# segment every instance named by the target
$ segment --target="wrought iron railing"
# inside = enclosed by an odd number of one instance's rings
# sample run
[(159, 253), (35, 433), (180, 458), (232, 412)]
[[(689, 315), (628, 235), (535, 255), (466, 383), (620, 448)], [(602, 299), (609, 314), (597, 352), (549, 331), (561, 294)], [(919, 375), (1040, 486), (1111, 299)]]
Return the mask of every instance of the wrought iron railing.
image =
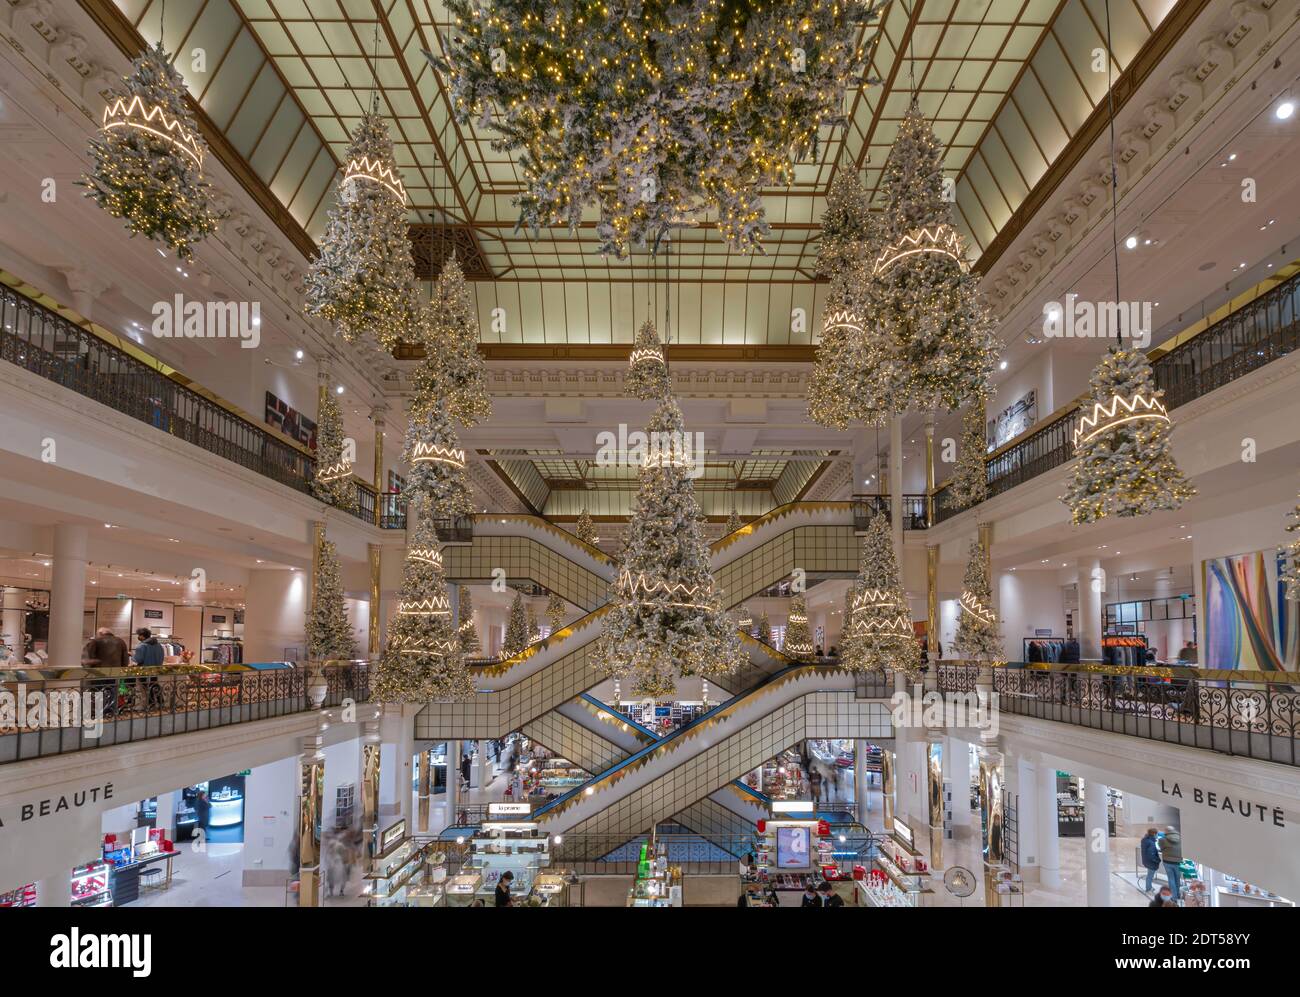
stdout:
[(438, 538), (443, 543), (469, 543), (473, 541), (474, 521), (472, 516), (464, 516), (453, 519), (443, 518), (434, 520)]
[(1213, 678), (1203, 677), (1191, 668), (1161, 669), (1144, 674), (1142, 669), (1049, 669), (1006, 667), (992, 670), (992, 689), (998, 696), (997, 707), (1008, 713), (1058, 721), (1095, 729), (1295, 766), (1300, 764), (1300, 677), (1294, 683), (1268, 678), (1274, 673), (1243, 673), (1241, 678), (1227, 678), (1222, 670), (1207, 673)]
[[(660, 833), (655, 835), (656, 848), (667, 857), (669, 865), (681, 868), (684, 875), (739, 875), (738, 857), (758, 852), (757, 830), (753, 834), (733, 835), (682, 833)], [(640, 846), (650, 837), (645, 834), (628, 839), (625, 835), (565, 834), (551, 849), (552, 866), (581, 874), (637, 875)], [(857, 823), (844, 823), (834, 827), (832, 835), (832, 856), (846, 875), (854, 865), (863, 865), (877, 853), (876, 839), (872, 832)]]
[(0, 358), (8, 362), (296, 490), (308, 494), (315, 464), (314, 458), (265, 429), (241, 417), (54, 312), (6, 287), (0, 287)]
[(369, 669), (365, 662), (318, 666), (283, 667), (266, 670), (224, 670), (178, 673), (88, 669), (83, 679), (61, 680), (54, 671), (27, 670), (0, 672), (0, 694), (15, 708), (4, 712), (4, 725), (0, 725), (0, 764), (93, 749), (226, 726), (312, 710), (321, 707), (338, 707), (348, 700), (365, 703), (369, 698)]
[[(1151, 362), (1157, 385), (1165, 392), (1163, 401), (1170, 410), (1208, 393), (1300, 348), (1300, 274), (1294, 275)], [(990, 457), (985, 463), (990, 499), (1069, 461), (1073, 455), (1073, 435), (1079, 416), (1077, 409), (1065, 413)], [(952, 500), (945, 485), (935, 492), (935, 523), (941, 522), (965, 509)]]
[[(861, 532), (866, 530), (872, 518), (879, 514), (883, 514), (888, 518), (891, 514), (891, 495), (878, 495), (860, 494), (853, 496), (852, 503), (855, 531)], [(926, 495), (907, 494), (902, 496), (904, 529), (911, 530), (926, 529), (929, 525), (928, 500)]]

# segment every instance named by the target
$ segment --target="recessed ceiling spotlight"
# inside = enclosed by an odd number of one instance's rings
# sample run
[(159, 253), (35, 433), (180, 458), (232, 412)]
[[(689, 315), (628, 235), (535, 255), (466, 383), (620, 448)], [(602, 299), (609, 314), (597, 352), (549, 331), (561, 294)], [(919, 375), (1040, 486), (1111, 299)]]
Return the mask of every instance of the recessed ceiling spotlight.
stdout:
[(1275, 115), (1278, 120), (1286, 120), (1292, 117), (1296, 108), (1292, 101), (1288, 100), (1279, 104), (1275, 110)]
[(298, 349), (295, 353), (295, 359), (300, 360), (304, 359), (304, 350)]
[(1006, 370), (1008, 366), (1008, 362), (1005, 359), (1000, 362), (999, 367), (1000, 370)]
[(1125, 241), (1125, 247), (1131, 250), (1136, 248), (1138, 244), (1138, 237), (1135, 235), (1130, 235)]
[(336, 394), (341, 395), (343, 394), (345, 389), (343, 385), (338, 385), (336, 388)]

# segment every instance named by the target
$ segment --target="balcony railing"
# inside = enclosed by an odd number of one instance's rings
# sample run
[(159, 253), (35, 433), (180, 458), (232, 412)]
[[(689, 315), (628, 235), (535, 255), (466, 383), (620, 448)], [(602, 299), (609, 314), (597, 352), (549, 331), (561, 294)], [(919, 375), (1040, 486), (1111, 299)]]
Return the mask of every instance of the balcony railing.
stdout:
[(366, 661), (315, 666), (305, 665), (264, 670), (222, 670), (197, 672), (125, 674), (122, 670), (87, 669), (86, 678), (59, 680), (55, 671), (24, 670), (0, 672), (0, 696), (6, 700), (5, 723), (0, 725), (0, 764), (118, 745), (315, 710), (317, 698), (323, 695), (320, 707), (337, 707), (347, 699), (362, 703), (369, 699), (369, 670)]
[[(1157, 385), (1164, 391), (1164, 404), (1171, 410), (1206, 394), (1300, 348), (1300, 273), (1287, 279), (1179, 346), (1151, 361)], [(1068, 462), (1073, 456), (1073, 434), (1079, 418), (1078, 409), (1073, 409), (992, 455), (986, 462), (989, 498), (999, 495), (1030, 479)], [(935, 492), (935, 523), (941, 522), (965, 509), (950, 499), (946, 485)]]
[[(853, 496), (852, 503), (855, 531), (862, 532), (866, 530), (871, 520), (878, 514), (882, 514), (889, 518), (891, 514), (891, 495), (878, 495), (860, 494)], [(903, 504), (903, 522), (905, 530), (917, 530), (926, 529), (929, 524), (927, 495), (904, 494), (902, 498)]]

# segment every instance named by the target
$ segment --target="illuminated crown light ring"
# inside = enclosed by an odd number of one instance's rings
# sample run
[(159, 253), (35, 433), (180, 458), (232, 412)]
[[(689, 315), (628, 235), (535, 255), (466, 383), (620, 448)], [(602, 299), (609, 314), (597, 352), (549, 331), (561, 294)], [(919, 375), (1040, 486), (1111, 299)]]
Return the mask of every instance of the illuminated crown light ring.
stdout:
[(647, 581), (644, 574), (634, 577), (624, 568), (618, 577), (617, 588), (625, 598), (634, 598), (639, 594), (648, 601), (669, 600), (666, 605), (682, 608), (707, 610), (711, 608), (710, 603), (693, 601), (702, 596), (706, 600), (712, 593), (711, 586), (689, 586), (684, 583), (666, 583), (662, 581)]
[(1167, 425), (1171, 422), (1165, 407), (1157, 397), (1145, 395), (1139, 392), (1131, 400), (1115, 395), (1108, 404), (1095, 403), (1092, 413), (1083, 417), (1073, 435), (1073, 441), (1076, 448), (1103, 433), (1123, 424), (1142, 421), (1161, 422)]
[(322, 483), (329, 483), (346, 479), (351, 476), (352, 464), (344, 460), (318, 468), (317, 480)]
[(906, 235), (897, 243), (885, 247), (878, 256), (873, 271), (876, 276), (883, 276), (897, 263), (911, 256), (929, 254), (947, 257), (959, 265), (963, 273), (969, 272), (970, 266), (964, 256), (960, 234), (950, 225), (939, 225), (934, 227), (925, 227)]
[(629, 358), (629, 367), (633, 368), (644, 362), (655, 362), (661, 365), (665, 363), (664, 357), (661, 349), (654, 347), (639, 347), (631, 351)]
[(454, 467), (461, 468), (465, 467), (465, 452), (461, 449), (446, 447), (440, 444), (428, 444), (422, 441), (416, 443), (413, 449), (411, 460), (412, 464), (425, 463), (442, 463)]
[(443, 564), (440, 551), (436, 548), (426, 548), (416, 547), (408, 550), (407, 555), (408, 560), (431, 565), (439, 570), (442, 570)]
[(457, 650), (457, 644), (453, 641), (436, 641), (430, 644), (418, 644), (413, 640), (402, 640), (395, 637), (391, 644), (391, 649), (403, 655), (416, 655), (443, 658), (449, 657), (455, 654)]
[(354, 181), (366, 181), (378, 184), (390, 192), (404, 207), (407, 203), (407, 195), (400, 177), (393, 168), (385, 165), (382, 160), (371, 160), (367, 155), (349, 161), (345, 169), (345, 175), (340, 184), (340, 188)]
[(863, 331), (862, 320), (855, 312), (847, 309), (837, 309), (828, 313), (823, 319), (823, 335), (838, 330), (860, 333)]
[(913, 639), (914, 635), (909, 615), (900, 614), (892, 618), (878, 621), (854, 621), (850, 628), (850, 635), (856, 637), (867, 637), (872, 636), (888, 638)]
[(897, 608), (901, 605), (895, 593), (879, 588), (860, 591), (854, 598), (851, 613), (856, 614), (861, 610), (887, 608)]
[(996, 625), (997, 619), (992, 609), (985, 607), (977, 597), (968, 591), (964, 591), (960, 596), (959, 603), (961, 609), (987, 625)]
[(139, 95), (135, 95), (127, 102), (126, 97), (119, 97), (106, 107), (103, 116), (103, 130), (108, 131), (120, 128), (127, 128), (149, 133), (163, 140), (193, 160), (201, 171), (204, 154), (204, 148), (195, 135), (177, 118), (170, 118), (160, 105), (147, 108)]
[(695, 464), (695, 459), (684, 451), (674, 447), (666, 449), (653, 449), (647, 453), (643, 460), (643, 468), (656, 468), (675, 467), (687, 469), (693, 468)]
[(399, 603), (397, 614), (403, 616), (450, 616), (450, 605), (447, 597), (437, 597), (411, 601), (403, 601)]

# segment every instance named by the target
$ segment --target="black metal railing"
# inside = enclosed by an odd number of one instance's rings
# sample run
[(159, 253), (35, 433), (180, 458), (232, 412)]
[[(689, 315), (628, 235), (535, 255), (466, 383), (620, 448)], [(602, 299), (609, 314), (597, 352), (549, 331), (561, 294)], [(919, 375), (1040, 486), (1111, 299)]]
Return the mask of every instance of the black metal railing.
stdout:
[(935, 666), (936, 670), (937, 689), (942, 692), (970, 692), (975, 690), (977, 680), (981, 670), (980, 665), (967, 663), (940, 663)]
[(438, 539), (443, 543), (469, 543), (473, 541), (473, 529), (474, 521), (472, 516), (465, 516), (452, 519), (436, 519), (435, 523)]
[(0, 673), (0, 694), (14, 704), (25, 703), (22, 712), (8, 711), (0, 731), (0, 764), (100, 748), (266, 719), (369, 699), (369, 669), (365, 662), (332, 665), (288, 667), (265, 670), (226, 670), (156, 674), (89, 669), (85, 678), (61, 681), (52, 671), (25, 670)]
[[(861, 532), (866, 530), (870, 522), (876, 515), (882, 514), (889, 518), (891, 514), (891, 496), (875, 494), (860, 494), (852, 496), (852, 503), (855, 531)], [(902, 498), (903, 504), (903, 522), (905, 530), (917, 530), (926, 529), (929, 525), (928, 501), (926, 495), (904, 494)]]
[(121, 349), (110, 344), (54, 312), (8, 288), (0, 286), (0, 358), (217, 455), (302, 492), (309, 493), (315, 459), (271, 433), (174, 380)]
[(1260, 680), (1260, 672), (1241, 679), (1197, 678), (1193, 669), (1174, 669), (1172, 678), (1142, 674), (1140, 669), (1107, 672), (1009, 667), (993, 670), (993, 690), (998, 696), (997, 707), (1008, 713), (1058, 721), (1084, 727), (1294, 766), (1300, 764), (1300, 679), (1294, 684)]
[(380, 513), (379, 526), (384, 529), (405, 529), (407, 522), (407, 505), (405, 496), (397, 493), (384, 493), (378, 497), (380, 504)]
[[(738, 857), (759, 851), (756, 833), (736, 835), (681, 833), (655, 835), (656, 847), (667, 856), (670, 865), (681, 868), (684, 875), (738, 875)], [(630, 839), (626, 835), (564, 834), (551, 851), (552, 866), (581, 874), (637, 875), (640, 845), (648, 840), (648, 835), (639, 835)], [(877, 853), (875, 835), (860, 824), (848, 822), (835, 825), (832, 834), (832, 855), (837, 865), (846, 873), (856, 864), (864, 864)]]
[[(1157, 386), (1164, 391), (1164, 404), (1171, 410), (1206, 394), (1300, 348), (1300, 274), (1296, 274), (1209, 327), (1204, 331), (1151, 362)], [(1076, 409), (1045, 425), (986, 461), (989, 498), (993, 497), (1065, 463), (1073, 457), (1073, 434), (1080, 416)], [(946, 485), (935, 492), (935, 523), (941, 522), (965, 509), (950, 499)]]

